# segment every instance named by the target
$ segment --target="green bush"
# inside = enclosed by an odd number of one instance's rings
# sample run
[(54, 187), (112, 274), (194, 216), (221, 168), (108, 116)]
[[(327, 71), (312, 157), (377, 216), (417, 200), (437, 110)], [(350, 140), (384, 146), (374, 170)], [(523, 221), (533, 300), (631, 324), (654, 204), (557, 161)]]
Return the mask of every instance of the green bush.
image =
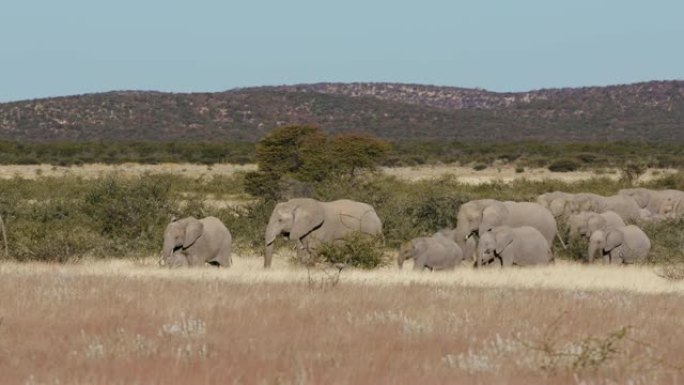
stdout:
[(526, 170), (524, 169), (526, 168), (522, 167), (519, 166), (515, 168), (515, 172), (518, 173), (522, 173)]
[(562, 159), (552, 162), (548, 167), (548, 169), (553, 172), (570, 172), (575, 171), (580, 168), (580, 164), (576, 161), (572, 159)]
[(102, 248), (107, 243), (102, 237), (91, 229), (81, 224), (71, 222), (54, 221), (47, 223), (24, 221), (12, 222), (11, 232), (9, 231), (10, 258), (20, 261), (65, 262), (76, 261), (85, 256), (100, 256), (106, 251)]
[(675, 220), (670, 220), (658, 223), (654, 223), (643, 226), (643, 230), (648, 236), (651, 241), (652, 247), (648, 257), (648, 262), (654, 264), (669, 264), (684, 263), (684, 219), (680, 218)]
[(478, 164), (477, 164), (472, 168), (476, 171), (480, 171), (483, 170), (487, 168), (487, 165), (480, 163)]
[(388, 264), (382, 246), (382, 240), (377, 237), (371, 237), (358, 233), (353, 233), (341, 243), (325, 243), (320, 246), (317, 253), (317, 262), (321, 262), (334, 265), (341, 265), (367, 269), (373, 269)]
[(92, 221), (93, 229), (110, 240), (112, 248), (111, 252), (115, 255), (123, 255), (130, 254), (132, 250), (145, 253), (153, 252), (160, 247), (163, 231), (170, 218), (173, 206), (169, 196), (170, 181), (162, 176), (150, 175), (131, 180), (111, 177), (95, 181), (92, 187), (85, 194), (82, 210)]

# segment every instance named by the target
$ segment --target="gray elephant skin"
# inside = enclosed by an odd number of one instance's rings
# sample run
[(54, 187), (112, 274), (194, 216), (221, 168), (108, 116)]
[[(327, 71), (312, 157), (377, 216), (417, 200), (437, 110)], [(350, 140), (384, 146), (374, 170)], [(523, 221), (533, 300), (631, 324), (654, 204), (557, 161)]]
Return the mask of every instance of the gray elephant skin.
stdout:
[(628, 196), (634, 199), (640, 208), (647, 211), (642, 217), (658, 220), (663, 219), (674, 219), (684, 216), (684, 192), (679, 190), (672, 189), (660, 190), (655, 190), (644, 188), (633, 188), (620, 190), (618, 194)]
[(382, 236), (382, 224), (373, 207), (368, 204), (345, 199), (329, 202), (323, 202), (309, 198), (297, 198), (284, 202), (278, 203), (275, 207), (269, 220), (265, 233), (265, 252), (264, 267), (268, 268), (271, 264), (275, 238), (281, 234), (295, 242), (298, 258), (303, 261), (315, 255), (317, 246), (322, 243), (341, 242), (354, 232), (375, 236)]
[(499, 226), (483, 234), (480, 238), (478, 245), (478, 252), (475, 267), (480, 267), (485, 265), (506, 267), (513, 266), (520, 266), (543, 265), (553, 262), (553, 257), (548, 241), (536, 228), (529, 226), (514, 227), (504, 226)]
[(463, 252), (456, 242), (439, 232), (429, 237), (418, 237), (406, 243), (400, 250), (397, 259), (398, 266), (401, 270), (405, 261), (412, 258), (414, 262), (413, 270), (421, 271), (425, 269), (433, 270), (442, 270), (453, 269), (463, 261)]
[(465, 258), (471, 258), (474, 252), (474, 242), (467, 242), (473, 234), (481, 236), (490, 229), (499, 226), (507, 226), (511, 227), (530, 226), (537, 229), (551, 245), (557, 233), (557, 223), (550, 211), (537, 203), (527, 202), (517, 202), (507, 201), (503, 202), (491, 199), (484, 199), (470, 201), (460, 206), (457, 216), (457, 226), (454, 233), (455, 240), (464, 251)]
[(594, 231), (590, 236), (588, 250), (588, 261), (592, 262), (596, 253), (599, 252), (603, 258), (604, 264), (630, 264), (645, 261), (649, 252), (651, 247), (651, 243), (647, 235), (638, 227), (634, 225), (627, 226)]
[(594, 231), (598, 230), (602, 230), (608, 227), (622, 227), (626, 225), (622, 218), (616, 213), (612, 211), (607, 211), (603, 213), (599, 213), (584, 211), (577, 214), (569, 215), (568, 220), (569, 230), (570, 236), (578, 236), (589, 238)]
[(232, 234), (218, 218), (210, 216), (200, 219), (192, 217), (175, 220), (168, 224), (164, 233), (162, 257), (169, 267), (191, 266), (200, 266), (207, 263), (224, 267), (232, 266)]
[(549, 210), (555, 218), (571, 215), (572, 206), (567, 204), (572, 201), (574, 194), (557, 191), (546, 193), (537, 196), (536, 202), (543, 207)]

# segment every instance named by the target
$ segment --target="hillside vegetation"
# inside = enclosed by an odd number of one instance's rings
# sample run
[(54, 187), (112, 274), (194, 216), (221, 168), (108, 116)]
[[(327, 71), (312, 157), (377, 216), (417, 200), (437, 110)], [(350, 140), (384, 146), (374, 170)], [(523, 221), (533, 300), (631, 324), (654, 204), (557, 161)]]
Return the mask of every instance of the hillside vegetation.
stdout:
[(514, 93), (497, 93), (474, 89), (381, 83), (324, 84), (236, 89), (225, 92), (180, 94), (136, 91), (112, 92), (15, 102), (0, 104), (0, 139), (26, 141), (89, 141), (112, 140), (164, 141), (188, 140), (197, 141), (256, 141), (275, 127), (294, 124), (314, 124), (333, 134), (343, 132), (363, 132), (387, 139), (446, 139), (464, 141), (515, 141), (528, 140), (588, 142), (607, 140), (683, 142), (684, 138), (684, 81), (664, 81), (605, 87), (571, 88)]

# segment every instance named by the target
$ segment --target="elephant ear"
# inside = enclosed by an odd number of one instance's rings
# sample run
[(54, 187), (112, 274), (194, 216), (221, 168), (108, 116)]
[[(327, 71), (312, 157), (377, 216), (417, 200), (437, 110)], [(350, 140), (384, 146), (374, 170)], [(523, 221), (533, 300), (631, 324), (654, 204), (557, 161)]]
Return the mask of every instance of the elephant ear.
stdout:
[(496, 253), (500, 255), (506, 247), (512, 243), (514, 239), (513, 232), (509, 230), (504, 230), (506, 231), (501, 231), (497, 233), (495, 237), (496, 243), (495, 248), (496, 246)]
[(490, 205), (483, 210), (482, 214), (482, 218), (481, 225), (479, 230), (480, 234), (478, 235), (482, 236), (482, 233), (490, 230), (494, 227), (501, 225), (504, 219), (508, 215), (508, 211), (504, 205), (499, 202)]
[(187, 248), (196, 242), (198, 238), (202, 235), (203, 231), (203, 223), (195, 218), (188, 218), (186, 227), (185, 231), (185, 235), (183, 243), (183, 248)]
[(302, 199), (295, 208), (293, 212), (293, 224), (289, 238), (294, 240), (296, 239), (300, 239), (310, 232), (321, 225), (325, 218), (325, 209), (321, 203), (312, 199)]
[(611, 229), (606, 232), (606, 244), (604, 248), (606, 250), (611, 250), (619, 246), (623, 243), (624, 239), (624, 235), (621, 230), (615, 229)]

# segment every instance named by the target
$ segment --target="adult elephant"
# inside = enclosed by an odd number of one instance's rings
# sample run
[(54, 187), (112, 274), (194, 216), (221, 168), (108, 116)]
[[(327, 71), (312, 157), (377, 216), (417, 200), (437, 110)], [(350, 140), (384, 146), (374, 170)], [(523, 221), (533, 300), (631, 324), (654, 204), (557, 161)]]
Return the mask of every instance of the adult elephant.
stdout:
[(664, 218), (675, 218), (684, 216), (684, 191), (672, 189), (660, 190), (655, 190), (644, 188), (621, 189), (618, 194), (628, 196), (635, 200), (639, 207), (646, 210), (653, 216), (661, 216)]
[(482, 236), (486, 232), (497, 226), (508, 226), (512, 227), (529, 226), (536, 228), (542, 234), (549, 244), (552, 244), (553, 240), (557, 233), (557, 223), (550, 211), (537, 203), (527, 202), (500, 201), (491, 199), (482, 199), (467, 202), (460, 206), (457, 215), (457, 226), (454, 232), (455, 240), (464, 251), (465, 258), (471, 258), (474, 252), (474, 242), (467, 242), (474, 235)]
[(637, 222), (641, 217), (641, 212), (639, 207), (635, 200), (627, 195), (619, 194), (607, 197), (592, 193), (579, 193), (574, 196), (571, 203), (574, 207), (573, 213), (577, 213), (583, 211), (587, 211), (599, 213), (603, 213), (608, 211), (612, 211), (618, 214), (625, 222)]
[(595, 254), (599, 251), (605, 264), (629, 264), (645, 260), (651, 248), (651, 243), (647, 235), (638, 227), (634, 225), (627, 226), (594, 231), (590, 236), (588, 250), (588, 261), (592, 262)]
[(575, 194), (558, 191), (553, 191), (555, 192), (546, 193), (539, 195), (536, 200), (538, 204), (547, 209), (552, 213), (555, 218), (571, 215), (572, 207), (571, 203)]
[(599, 213), (584, 211), (577, 214), (573, 214), (568, 218), (569, 232), (571, 236), (580, 235), (578, 236), (589, 238), (594, 231), (598, 230), (602, 230), (608, 227), (621, 227), (625, 226), (623, 219), (616, 213), (612, 211), (607, 211), (603, 213)]
[(265, 233), (265, 252), (264, 267), (269, 268), (271, 264), (275, 240), (277, 236), (282, 235), (295, 242), (298, 257), (301, 261), (315, 254), (317, 246), (322, 243), (341, 242), (354, 232), (376, 236), (382, 236), (382, 224), (373, 207), (368, 204), (346, 199), (329, 202), (323, 202), (309, 198), (296, 198), (276, 205), (269, 220)]
[(207, 263), (225, 267), (232, 266), (232, 236), (224, 224), (216, 217), (210, 216), (200, 219), (189, 217), (178, 220), (172, 220), (165, 229), (162, 253), (162, 259), (169, 267), (192, 266), (199, 266)]

